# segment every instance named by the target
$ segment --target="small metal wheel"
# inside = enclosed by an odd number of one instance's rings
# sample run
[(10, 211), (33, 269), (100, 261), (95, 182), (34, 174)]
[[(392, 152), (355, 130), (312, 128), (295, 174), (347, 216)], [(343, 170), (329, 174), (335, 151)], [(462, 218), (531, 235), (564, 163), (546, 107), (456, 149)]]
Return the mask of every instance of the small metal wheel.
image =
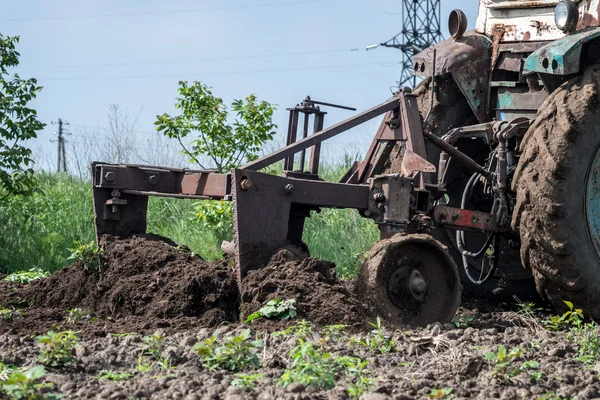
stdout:
[(427, 234), (415, 234), (409, 235), (401, 234), (378, 242), (374, 246), (359, 273), (357, 287), (360, 295), (371, 306), (378, 315), (394, 323), (415, 326), (423, 326), (436, 322), (449, 322), (453, 317), (460, 302), (462, 288), (456, 264), (447, 252), (447, 248)]

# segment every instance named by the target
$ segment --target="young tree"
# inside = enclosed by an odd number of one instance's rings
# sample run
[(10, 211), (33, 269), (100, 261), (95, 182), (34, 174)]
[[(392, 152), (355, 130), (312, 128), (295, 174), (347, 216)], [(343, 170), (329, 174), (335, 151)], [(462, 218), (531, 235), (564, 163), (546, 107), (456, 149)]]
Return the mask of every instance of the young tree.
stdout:
[[(256, 96), (250, 95), (243, 100), (234, 100), (231, 105), (231, 109), (237, 116), (231, 124), (228, 120), (229, 114), (227, 108), (222, 99), (214, 96), (208, 86), (196, 81), (190, 85), (185, 81), (179, 81), (179, 96), (174, 106), (181, 111), (181, 115), (173, 116), (166, 114), (159, 115), (155, 123), (158, 131), (162, 131), (166, 136), (177, 139), (187, 155), (203, 169), (207, 169), (200, 161), (200, 155), (208, 158), (213, 166), (221, 173), (240, 165), (245, 160), (252, 160), (256, 158), (262, 146), (274, 137), (276, 125), (271, 121), (275, 107), (267, 102), (257, 100)], [(186, 146), (183, 140), (191, 134), (198, 134), (197, 138), (193, 139), (190, 146)]]
[(30, 149), (21, 144), (24, 141), (37, 137), (36, 133), (46, 125), (39, 121), (35, 110), (27, 107), (28, 103), (35, 98), (42, 88), (35, 79), (21, 79), (17, 74), (9, 75), (8, 68), (18, 66), (20, 54), (14, 49), (20, 38), (5, 36), (0, 33), (0, 185), (0, 200), (10, 195), (19, 194), (29, 194), (35, 189), (35, 180), (33, 174), (31, 153)]
[[(268, 102), (260, 101), (252, 94), (242, 100), (233, 100), (231, 108), (237, 117), (231, 124), (228, 120), (229, 114), (223, 100), (214, 96), (209, 87), (199, 82), (194, 82), (190, 85), (184, 81), (179, 81), (179, 96), (174, 106), (182, 113), (174, 117), (167, 114), (158, 115), (155, 123), (157, 130), (162, 132), (167, 136), (178, 140), (185, 154), (189, 156), (192, 162), (197, 164), (203, 169), (209, 169), (200, 161), (201, 157), (210, 160), (211, 166), (222, 173), (240, 165), (243, 161), (256, 159), (263, 145), (272, 139), (275, 133), (276, 125), (271, 121), (275, 107)], [(229, 202), (199, 201), (196, 207), (195, 221), (214, 233), (217, 243), (230, 239), (233, 233), (231, 206)], [(198, 134), (197, 138), (192, 139), (190, 146), (186, 146), (183, 139), (192, 134)]]

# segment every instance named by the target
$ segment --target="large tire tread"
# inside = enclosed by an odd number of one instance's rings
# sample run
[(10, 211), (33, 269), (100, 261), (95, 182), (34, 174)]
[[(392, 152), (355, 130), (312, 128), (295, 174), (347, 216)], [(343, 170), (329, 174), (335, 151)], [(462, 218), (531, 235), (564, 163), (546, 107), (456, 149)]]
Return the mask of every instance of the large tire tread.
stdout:
[[(522, 263), (533, 271), (537, 289), (542, 297), (549, 300), (558, 307), (564, 306), (563, 300), (569, 300), (582, 307), (587, 307), (592, 316), (600, 318), (600, 308), (597, 304), (600, 297), (600, 276), (594, 276), (581, 264), (583, 256), (576, 252), (589, 251), (581, 248), (581, 240), (573, 238), (576, 222), (572, 221), (575, 201), (572, 197), (580, 195), (573, 192), (573, 171), (582, 169), (577, 157), (588, 157), (581, 152), (593, 150), (584, 146), (591, 139), (582, 137), (590, 134), (590, 115), (598, 114), (600, 79), (600, 70), (597, 66), (588, 69), (581, 75), (567, 81), (551, 94), (539, 110), (537, 118), (527, 132), (521, 144), (521, 157), (511, 186), (517, 194), (516, 203), (512, 218), (513, 228), (519, 230), (521, 238), (521, 247), (520, 251)], [(580, 190), (585, 191), (585, 176), (580, 176)], [(579, 226), (582, 231), (588, 226)]]

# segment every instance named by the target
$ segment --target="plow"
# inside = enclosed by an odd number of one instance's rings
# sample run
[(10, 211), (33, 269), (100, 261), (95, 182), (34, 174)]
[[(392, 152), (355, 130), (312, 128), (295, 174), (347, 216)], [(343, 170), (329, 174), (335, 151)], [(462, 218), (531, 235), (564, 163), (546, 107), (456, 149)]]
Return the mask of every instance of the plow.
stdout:
[[(598, 85), (600, 81), (599, 52), (598, 1), (512, 1), (482, 0), (475, 30), (466, 32), (466, 15), (458, 9), (450, 14), (449, 29), (452, 37), (416, 55), (413, 72), (425, 79), (416, 89), (402, 88), (386, 101), (334, 125), (325, 128), (323, 107), (342, 107), (307, 98), (290, 110), (286, 147), (225, 173), (138, 165), (92, 164), (96, 234), (124, 237), (145, 233), (148, 196), (232, 201), (234, 240), (222, 248), (234, 253), (238, 285), (250, 271), (263, 267), (280, 248), (289, 245), (306, 248), (302, 239), (305, 220), (323, 208), (352, 208), (376, 224), (381, 234), (358, 273), (357, 288), (377, 314), (395, 322), (416, 325), (450, 321), (460, 303), (463, 288), (493, 296), (508, 292), (537, 293), (560, 308), (567, 299), (597, 319), (600, 313), (600, 224), (598, 217), (600, 197), (600, 127)], [(338, 183), (325, 182), (318, 176), (322, 143), (374, 118), (383, 118), (364, 159), (355, 163)], [(260, 170), (283, 161), (283, 174), (274, 176)]]

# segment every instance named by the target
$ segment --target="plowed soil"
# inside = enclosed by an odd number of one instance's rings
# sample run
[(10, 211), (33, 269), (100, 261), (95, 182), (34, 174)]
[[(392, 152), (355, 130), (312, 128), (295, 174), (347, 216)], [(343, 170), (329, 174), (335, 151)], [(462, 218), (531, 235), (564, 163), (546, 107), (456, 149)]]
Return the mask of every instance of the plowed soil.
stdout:
[(321, 326), (341, 323), (358, 327), (364, 324), (364, 311), (358, 300), (351, 292), (351, 288), (337, 279), (334, 264), (329, 262), (312, 257), (295, 248), (283, 249), (273, 256), (267, 267), (250, 272), (243, 282), (242, 305), (242, 310), (245, 315), (256, 311), (272, 298), (277, 297), (284, 299), (296, 299), (298, 316)]
[[(42, 381), (54, 387), (45, 390), (63, 394), (68, 399), (118, 399), (141, 398), (164, 399), (350, 399), (348, 388), (357, 380), (346, 372), (337, 371), (334, 388), (327, 390), (296, 383), (283, 387), (279, 378), (293, 365), (289, 352), (300, 341), (293, 333), (273, 335), (273, 330), (283, 330), (303, 319), (313, 322), (304, 324), (304, 339), (335, 359), (342, 357), (357, 357), (368, 363), (363, 373), (372, 383), (362, 400), (393, 399), (462, 398), (544, 399), (575, 398), (600, 398), (600, 383), (595, 365), (577, 360), (582, 344), (569, 331), (555, 332), (545, 329), (542, 320), (550, 319), (547, 312), (516, 313), (493, 304), (470, 302), (452, 324), (435, 324), (423, 329), (382, 329), (380, 333), (393, 342), (393, 350), (384, 353), (367, 344), (373, 339), (368, 322), (373, 322), (376, 316), (364, 314), (349, 285), (336, 279), (334, 265), (308, 256), (295, 248), (283, 249), (273, 257), (267, 267), (249, 274), (239, 294), (231, 259), (208, 263), (173, 243), (157, 236), (145, 235), (124, 240), (104, 239), (105, 257), (99, 270), (86, 269), (79, 262), (47, 278), (28, 285), (20, 285), (0, 280), (0, 306), (20, 310), (23, 314), (8, 320), (0, 319), (0, 363), (26, 368), (39, 364), (40, 346), (34, 336), (51, 330), (74, 330), (79, 339), (73, 351), (74, 362), (68, 366), (49, 367)], [(243, 372), (259, 375), (253, 388), (235, 386), (235, 372), (221, 370), (211, 371), (203, 367), (193, 347), (214, 333), (220, 338), (236, 334), (249, 327), (253, 337), (266, 343), (258, 354), (261, 367)], [(296, 299), (298, 316), (295, 320), (240, 323), (240, 310), (245, 314), (256, 310), (276, 296)], [(487, 352), (497, 351), (500, 345), (521, 349), (521, 355), (510, 365), (521, 372), (515, 376), (499, 375), (495, 362), (484, 359)], [(163, 369), (154, 363), (142, 372), (140, 362), (150, 362), (143, 336), (156, 331), (166, 336), (160, 354), (171, 363)], [(65, 319), (69, 309), (80, 307), (91, 317), (71, 323)], [(347, 324), (346, 332), (330, 336), (322, 329), (329, 324)], [(129, 374), (121, 383), (101, 378), (104, 371)], [(430, 397), (435, 389), (445, 389), (450, 396)], [(526, 361), (539, 363), (538, 367), (522, 367)]]
[[(308, 319), (319, 325), (342, 323), (359, 327), (365, 321), (362, 309), (346, 284), (337, 280), (333, 263), (311, 257), (296, 248), (286, 248), (274, 255), (267, 267), (250, 273), (243, 283), (243, 296), (240, 295), (235, 277), (234, 261), (231, 257), (215, 262), (209, 263), (169, 240), (155, 235), (140, 235), (122, 240), (108, 236), (103, 238), (104, 257), (99, 268), (86, 268), (80, 261), (61, 270), (48, 278), (35, 281), (28, 285), (9, 284), (3, 280), (0, 284), (0, 305), (22, 309), (26, 317), (4, 322), (0, 326), (0, 332), (42, 334), (54, 325), (62, 323), (69, 309), (80, 308), (91, 315), (95, 321), (87, 322), (80, 327), (82, 333), (102, 336), (109, 332), (147, 332), (157, 328), (171, 328), (178, 330), (196, 326), (213, 327), (223, 323), (237, 323), (241, 311), (246, 315), (257, 310), (275, 297), (296, 300), (298, 317)], [(276, 328), (278, 324), (268, 321), (257, 321), (264, 328)]]

